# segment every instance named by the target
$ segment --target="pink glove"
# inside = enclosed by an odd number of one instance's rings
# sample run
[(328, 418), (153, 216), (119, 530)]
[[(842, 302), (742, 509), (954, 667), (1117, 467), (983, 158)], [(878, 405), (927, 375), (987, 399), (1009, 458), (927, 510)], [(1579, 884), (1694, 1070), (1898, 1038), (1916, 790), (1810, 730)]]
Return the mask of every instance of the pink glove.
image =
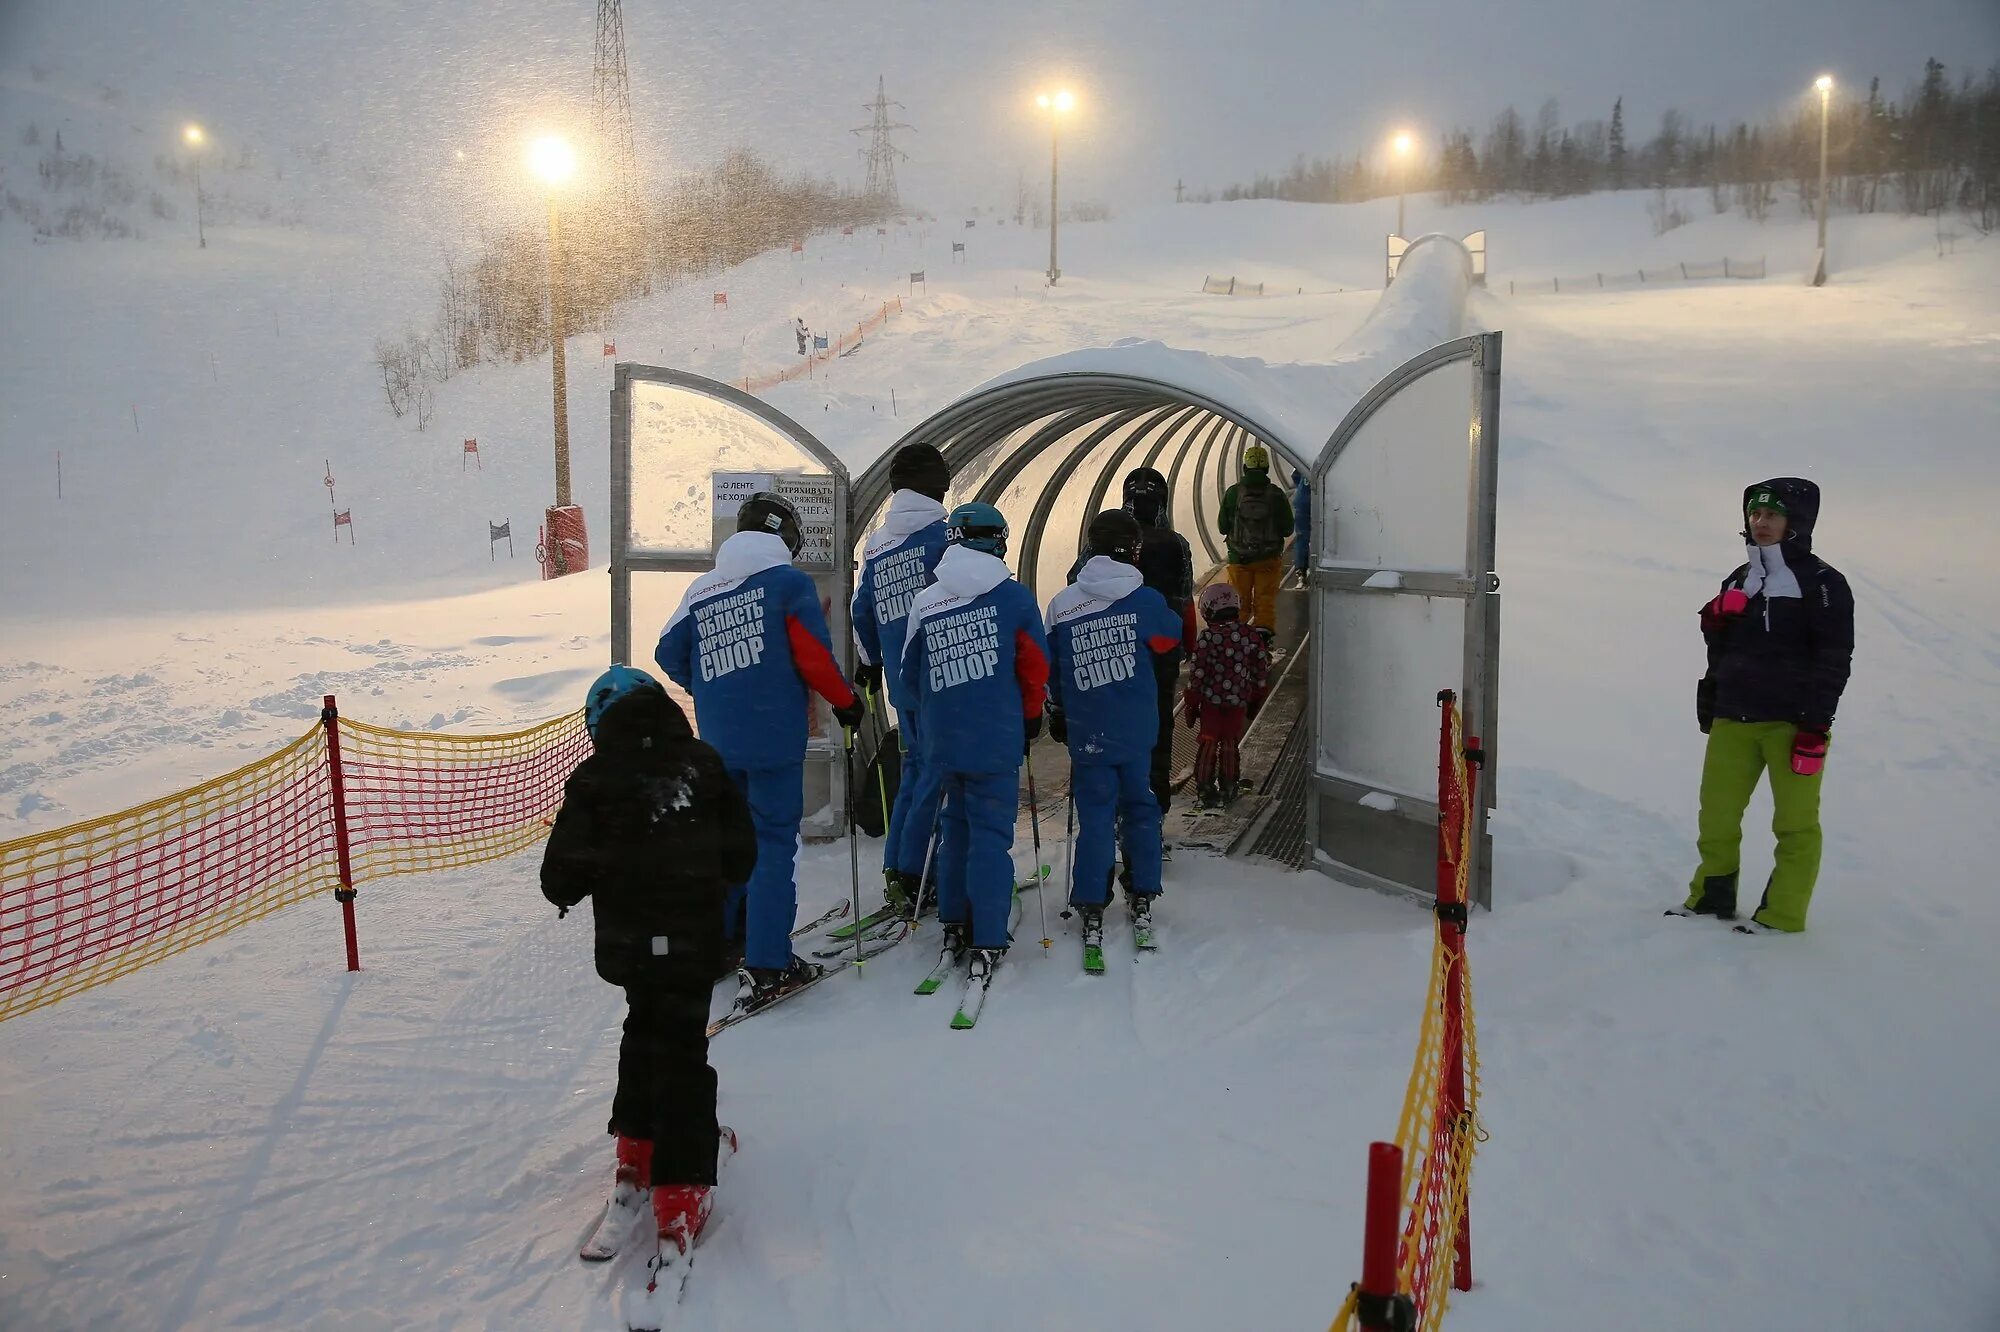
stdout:
[(1815, 776), (1823, 770), (1828, 746), (1828, 736), (1826, 732), (1801, 727), (1796, 734), (1791, 756), (1791, 768), (1794, 773), (1801, 776)]
[(1742, 614), (1747, 610), (1748, 598), (1741, 589), (1732, 587), (1725, 590), (1704, 607), (1701, 618), (1704, 632), (1716, 632), (1726, 620)]

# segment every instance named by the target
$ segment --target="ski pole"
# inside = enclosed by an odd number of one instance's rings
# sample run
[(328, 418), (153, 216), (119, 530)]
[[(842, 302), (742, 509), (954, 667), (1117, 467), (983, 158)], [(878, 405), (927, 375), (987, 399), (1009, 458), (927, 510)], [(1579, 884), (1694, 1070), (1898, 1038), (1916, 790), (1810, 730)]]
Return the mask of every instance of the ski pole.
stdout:
[(850, 847), (850, 869), (853, 918), (858, 924), (854, 932), (856, 972), (858, 976), (865, 964), (862, 949), (862, 931), (857, 927), (861, 919), (858, 867), (858, 839), (854, 813), (854, 780), (853, 765), (855, 734), (853, 727), (844, 727), (846, 831)]
[(1068, 901), (1073, 892), (1074, 793), (1073, 789), (1074, 771), (1072, 768), (1070, 788), (1068, 794), (1065, 833), (1064, 858), (1065, 870), (1065, 903), (1059, 917), (1065, 921), (1073, 915)]
[(1032, 749), (1025, 757), (1026, 776), (1031, 814), (1031, 831), (1037, 887), (1037, 896), (1042, 938), (1041, 943), (1045, 951), (1053, 945), (1046, 926), (1046, 890), (1048, 886), (1047, 868), (1040, 862), (1042, 853), (1039, 832), (1039, 815), (1038, 800), (1032, 764)]

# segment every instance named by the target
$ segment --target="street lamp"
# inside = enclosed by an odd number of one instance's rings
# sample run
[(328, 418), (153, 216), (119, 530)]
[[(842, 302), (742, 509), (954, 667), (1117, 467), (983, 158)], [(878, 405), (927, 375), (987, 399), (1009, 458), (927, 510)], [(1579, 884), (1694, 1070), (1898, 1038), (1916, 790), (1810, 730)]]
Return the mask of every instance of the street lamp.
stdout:
[(1830, 114), (1830, 97), (1834, 82), (1830, 75), (1820, 75), (1813, 84), (1820, 96), (1821, 118), (1817, 220), (1817, 259), (1813, 285), (1823, 285), (1825, 281), (1825, 255), (1827, 244), (1828, 189), (1828, 126)]
[(1072, 109), (1075, 99), (1069, 90), (1059, 90), (1053, 93), (1040, 93), (1036, 99), (1037, 105), (1050, 113), (1051, 135), (1050, 244), (1048, 280), (1051, 287), (1056, 284), (1061, 274), (1058, 262), (1058, 173), (1060, 117)]
[(206, 248), (203, 214), (203, 199), (199, 171), (200, 153), (206, 142), (206, 133), (200, 125), (191, 123), (184, 128), (183, 139), (190, 149), (196, 197), (199, 248)]
[(574, 174), (576, 163), (575, 152), (567, 141), (554, 135), (536, 139), (529, 147), (529, 166), (548, 188), (549, 220), (549, 255), (548, 268), (552, 357), (555, 475), (555, 507), (571, 505), (570, 462), (566, 402), (566, 354), (561, 314), (560, 292), (558, 191)]
[(1398, 165), (1398, 217), (1396, 233), (1399, 237), (1405, 235), (1405, 203), (1407, 184), (1408, 162), (1414, 146), (1413, 137), (1407, 132), (1399, 132), (1393, 137), (1392, 146)]

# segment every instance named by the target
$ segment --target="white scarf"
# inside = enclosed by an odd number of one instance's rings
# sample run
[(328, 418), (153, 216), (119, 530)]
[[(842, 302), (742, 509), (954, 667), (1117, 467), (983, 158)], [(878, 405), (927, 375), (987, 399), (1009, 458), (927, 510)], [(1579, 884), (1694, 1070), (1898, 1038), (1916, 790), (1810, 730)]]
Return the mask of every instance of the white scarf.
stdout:
[(1801, 598), (1802, 592), (1796, 576), (1788, 567), (1778, 545), (1764, 546), (1749, 544), (1748, 549), (1747, 569), (1742, 586), (1746, 598), (1755, 598), (1761, 591), (1767, 600), (1779, 598)]

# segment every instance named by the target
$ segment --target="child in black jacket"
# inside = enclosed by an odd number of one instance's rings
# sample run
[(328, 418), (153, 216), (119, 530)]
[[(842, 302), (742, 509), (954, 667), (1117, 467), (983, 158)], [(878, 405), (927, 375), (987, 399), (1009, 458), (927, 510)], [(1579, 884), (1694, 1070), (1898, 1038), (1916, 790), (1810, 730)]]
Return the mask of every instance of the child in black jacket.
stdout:
[(543, 894), (565, 914), (587, 896), (594, 898), (596, 968), (603, 979), (626, 990), (628, 1005), (609, 1131), (617, 1137), (617, 1171), (606, 1217), (581, 1254), (589, 1262), (611, 1258), (652, 1203), (664, 1256), (669, 1241), (685, 1254), (708, 1218), (720, 1158), (734, 1152), (736, 1135), (716, 1122), (716, 1076), (706, 1059), (711, 987), (723, 961), (725, 896), (730, 886), (747, 881), (756, 861), (756, 842), (748, 806), (711, 747), (694, 738), (686, 717), (650, 675), (619, 665), (601, 676), (589, 692), (585, 718), (596, 749), (569, 777), (540, 871)]

